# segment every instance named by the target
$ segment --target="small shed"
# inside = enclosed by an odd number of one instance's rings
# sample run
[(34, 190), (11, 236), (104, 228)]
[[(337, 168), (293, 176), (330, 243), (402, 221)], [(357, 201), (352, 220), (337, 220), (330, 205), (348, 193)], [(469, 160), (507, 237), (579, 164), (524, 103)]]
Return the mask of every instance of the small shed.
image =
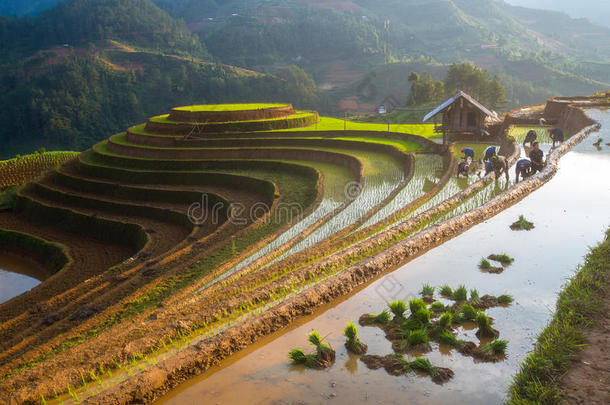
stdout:
[(400, 104), (396, 98), (392, 95), (386, 97), (378, 107), (376, 111), (380, 114), (390, 113), (391, 112), (398, 107), (400, 107)]
[(444, 142), (449, 134), (475, 134), (488, 125), (499, 121), (498, 115), (484, 106), (469, 95), (462, 91), (460, 91), (449, 99), (425, 116), (423, 121), (426, 122), (442, 114), (442, 120), (440, 125), (438, 125), (438, 120), (434, 120), (437, 123), (436, 132), (442, 133)]

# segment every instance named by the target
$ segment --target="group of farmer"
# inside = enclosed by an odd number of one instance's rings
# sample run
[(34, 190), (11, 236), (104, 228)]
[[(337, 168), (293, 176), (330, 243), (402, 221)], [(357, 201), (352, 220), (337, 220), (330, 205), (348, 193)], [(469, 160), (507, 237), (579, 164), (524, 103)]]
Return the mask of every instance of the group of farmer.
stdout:
[[(523, 145), (527, 150), (526, 145), (529, 144), (530, 148), (528, 155), (529, 159), (525, 158), (518, 160), (515, 167), (516, 182), (519, 182), (519, 178), (525, 178), (533, 175), (542, 170), (544, 163), (544, 155), (537, 140), (538, 136), (536, 130), (530, 130), (526, 135)], [(506, 177), (509, 181), (508, 164), (505, 156), (498, 155), (497, 150), (495, 146), (489, 146), (485, 151), (483, 162), (486, 175), (493, 171), (497, 180), (503, 173)], [(462, 175), (467, 177), (474, 161), (474, 149), (469, 147), (460, 149), (464, 156), (459, 164), (457, 173), (458, 177)], [(549, 133), (553, 143), (553, 149), (558, 141), (560, 144), (564, 139), (564, 135), (562, 130), (558, 128), (549, 129)]]

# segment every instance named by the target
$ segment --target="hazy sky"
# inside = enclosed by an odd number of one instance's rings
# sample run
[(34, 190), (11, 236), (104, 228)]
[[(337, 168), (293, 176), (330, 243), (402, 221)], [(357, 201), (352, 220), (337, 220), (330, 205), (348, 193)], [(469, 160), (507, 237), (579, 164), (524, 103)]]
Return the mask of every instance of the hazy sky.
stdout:
[(610, 26), (610, 1), (606, 0), (504, 0), (511, 4), (534, 8), (538, 8), (562, 11), (573, 17), (585, 17), (601, 25)]

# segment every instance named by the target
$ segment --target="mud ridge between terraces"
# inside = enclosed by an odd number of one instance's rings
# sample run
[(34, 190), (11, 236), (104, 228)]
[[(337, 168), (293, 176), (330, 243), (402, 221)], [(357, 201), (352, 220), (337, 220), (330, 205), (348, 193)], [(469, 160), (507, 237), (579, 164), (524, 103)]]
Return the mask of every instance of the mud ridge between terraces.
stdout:
[[(228, 262), (219, 269), (220, 272), (225, 271), (229, 268), (245, 258), (246, 256), (270, 241), (275, 236), (272, 235), (258, 242), (241, 255)], [(76, 329), (70, 329), (70, 335), (78, 334), (89, 328), (102, 322), (105, 318), (93, 317)], [(269, 212), (248, 227), (243, 229), (233, 236), (238, 237), (249, 229), (267, 221), (271, 213), (275, 211), (278, 201), (275, 199)], [(322, 189), (323, 185), (321, 176), (317, 178), (317, 194), (315, 202), (312, 204), (304, 214), (307, 215), (319, 204), (322, 196)], [(37, 348), (31, 353), (27, 353), (31, 359), (31, 357), (44, 352), (44, 350), (50, 350), (48, 346), (46, 349), (41, 348)], [(125, 299), (113, 307), (108, 309), (105, 314), (116, 312), (118, 307), (123, 303), (124, 305)], [(137, 272), (146, 271), (146, 267), (138, 266), (137, 268), (120, 274), (119, 276), (125, 275), (129, 272), (133, 272), (137, 270), (139, 271)], [(14, 387), (25, 386), (20, 382), (15, 381), (15, 385), (12, 385), (12, 388), (8, 388), (8, 393), (15, 389)], [(66, 368), (61, 366), (60, 364), (54, 363), (51, 368), (57, 367), (57, 370), (61, 370), (66, 371)], [(188, 264), (192, 264), (195, 259), (191, 259), (188, 263), (180, 262), (180, 268), (182, 268)], [(54, 343), (49, 347), (53, 349), (56, 345), (61, 344), (61, 340)], [(216, 273), (215, 271), (214, 274), (209, 274), (204, 277), (206, 279), (212, 278)], [(287, 223), (280, 231), (281, 232), (291, 225)], [(46, 365), (44, 368), (48, 370), (49, 365), (45, 363)], [(44, 374), (47, 375), (53, 374), (52, 371)], [(82, 356), (78, 355), (78, 359), (83, 360)], [(131, 284), (129, 280), (125, 282), (130, 286)], [(138, 290), (138, 294), (146, 292)], [(277, 188), (275, 194), (279, 194)], [(170, 263), (176, 264), (175, 260)], [(24, 381), (18, 378), (17, 381)], [(168, 276), (170, 274), (164, 274), (164, 276)], [(63, 336), (67, 338), (69, 336)], [(55, 377), (53, 379), (57, 381)]]
[[(128, 359), (132, 356), (146, 351), (156, 337), (174, 336), (177, 325), (167, 320), (181, 319), (181, 330), (197, 323), (197, 318), (205, 317), (205, 323), (212, 322), (227, 311), (234, 312), (238, 309), (243, 299), (259, 302), (266, 299), (284, 285), (289, 285), (293, 282), (300, 282), (308, 279), (330, 261), (340, 259), (340, 252), (322, 261), (319, 265), (306, 267), (285, 276), (251, 293), (247, 293), (218, 303), (213, 301), (214, 297), (207, 303), (200, 300), (209, 294), (210, 288), (203, 291), (204, 296), (178, 302), (173, 301), (176, 305), (166, 305), (154, 313), (160, 312), (153, 321), (149, 319), (151, 315), (150, 311), (142, 314), (135, 319), (132, 327), (124, 328), (98, 336), (88, 344), (89, 349), (79, 348), (77, 353), (71, 355), (73, 360), (68, 360), (69, 354), (59, 356), (56, 360), (62, 362), (69, 361), (72, 367), (54, 373), (50, 370), (56, 368), (52, 365), (46, 364), (44, 370), (45, 374), (54, 376), (37, 384), (37, 390), (48, 390), (48, 386), (74, 384), (78, 381), (78, 371), (88, 375), (90, 366), (86, 360), (74, 362), (76, 354), (81, 360), (86, 352), (86, 358), (94, 358), (102, 365), (112, 364), (112, 359), (119, 358)], [(253, 274), (240, 282), (241, 284), (264, 279), (268, 269), (264, 271)], [(31, 369), (32, 373), (21, 376), (13, 382), (13, 387), (24, 387), (19, 382), (41, 374), (37, 371)], [(480, 181), (469, 188), (470, 192), (474, 192), (488, 183)], [(184, 311), (186, 303), (189, 308), (195, 307), (200, 309), (188, 316)], [(406, 224), (414, 228), (420, 216)], [(27, 396), (33, 386), (20, 391)], [(141, 338), (134, 341), (129, 339), (134, 333)], [(362, 246), (359, 245), (344, 254), (348, 255)], [(377, 243), (375, 239), (364, 242), (369, 245)], [(94, 354), (102, 350), (103, 356)], [(517, 149), (511, 158), (516, 159)], [(233, 288), (234, 281), (230, 282), (229, 288)], [(469, 193), (465, 193), (461, 198), (466, 198)], [(226, 292), (221, 288), (220, 294)]]
[[(132, 294), (143, 294), (184, 267), (194, 263), (204, 252), (192, 246), (187, 246), (179, 251), (160, 258), (158, 263), (152, 268), (138, 261), (125, 263), (126, 268), (121, 271), (104, 272), (86, 284), (92, 290), (82, 294), (83, 285), (79, 284), (66, 292), (72, 294), (82, 292), (70, 301), (60, 300), (66, 304), (60, 308), (53, 304), (59, 297), (53, 298), (53, 302), (45, 303), (41, 306), (41, 310), (48, 314), (52, 308), (54, 314), (61, 310), (62, 315), (84, 305), (106, 308)], [(92, 326), (91, 322), (95, 321), (97, 317), (93, 317), (77, 327), (67, 318), (47, 326), (38, 322), (34, 325), (33, 332), (40, 331), (34, 336), (26, 339), (27, 335), (22, 335), (25, 331), (19, 332), (21, 342), (0, 353), (1, 371), (10, 365), (4, 362), (12, 358), (25, 350), (30, 350), (26, 357), (22, 356), (19, 360), (26, 360), (43, 352), (43, 347), (36, 347), (33, 351), (29, 348), (32, 344), (42, 341), (46, 341), (64, 332), (78, 332)], [(207, 252), (213, 251), (216, 245), (226, 243), (219, 240), (229, 236), (222, 231), (231, 222), (227, 222), (217, 232), (206, 236), (198, 242), (207, 241), (211, 243), (210, 248)], [(275, 199), (270, 211), (253, 223), (241, 228), (235, 235), (237, 236), (254, 226), (258, 226), (262, 222), (274, 211), (277, 204)], [(151, 270), (155, 271), (153, 277), (145, 273)], [(60, 345), (64, 339), (60, 336), (56, 345)], [(171, 262), (171, 266), (166, 265)]]
[(318, 307), (352, 291), (359, 286), (460, 234), (466, 230), (506, 209), (549, 181), (557, 171), (557, 165), (560, 158), (589, 134), (599, 129), (598, 124), (588, 126), (557, 148), (549, 157), (547, 166), (542, 172), (518, 184), (480, 207), (416, 234), (377, 254), (356, 264), (270, 309), (222, 332), (216, 336), (206, 339), (147, 369), (137, 375), (86, 400), (85, 403), (102, 403), (113, 404), (136, 403), (148, 403), (187, 379), (206, 370), (228, 356), (267, 335), (284, 327), (299, 317), (310, 314)]

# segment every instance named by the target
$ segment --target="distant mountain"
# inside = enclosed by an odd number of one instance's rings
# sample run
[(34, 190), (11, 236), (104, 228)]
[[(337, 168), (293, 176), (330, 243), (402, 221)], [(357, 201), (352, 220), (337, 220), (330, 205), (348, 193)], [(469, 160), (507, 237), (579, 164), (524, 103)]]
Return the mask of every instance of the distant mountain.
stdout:
[(172, 18), (165, 12), (148, 0), (72, 0), (60, 3), (55, 7), (45, 11), (35, 18), (14, 19), (0, 16), (0, 41), (13, 51), (29, 51), (66, 44), (72, 46), (104, 39), (113, 39), (125, 42), (131, 45), (161, 50), (170, 50), (175, 53), (180, 52), (203, 56), (205, 52), (200, 42), (192, 36), (183, 23)]
[[(408, 76), (412, 71), (425, 72), (442, 79), (451, 63), (468, 60), (498, 76), (505, 87), (509, 106), (542, 102), (551, 95), (585, 94), (610, 87), (610, 30), (583, 19), (573, 19), (560, 12), (529, 9), (508, 4), (502, 0), (130, 0), (66, 0), (36, 15), (20, 18), (0, 14), (0, 121), (0, 143), (5, 154), (24, 152), (42, 146), (80, 149), (148, 116), (162, 113), (175, 104), (250, 101), (272, 101), (293, 102), (297, 108), (313, 108), (325, 113), (371, 113), (388, 96), (404, 104), (409, 92)], [(53, 1), (12, 2), (13, 14), (35, 13)]]
[(149, 116), (164, 113), (172, 106), (191, 103), (248, 102), (266, 101), (291, 102), (298, 108), (325, 108), (326, 98), (307, 74), (297, 66), (284, 66), (269, 74), (214, 63), (197, 36), (191, 34), (182, 22), (171, 17), (148, 0), (69, 0), (34, 17), (20, 18), (0, 17), (0, 119), (5, 123), (0, 129), (0, 159), (31, 151), (40, 147), (82, 150), (114, 133), (144, 120)]
[(570, 0), (506, 0), (508, 3), (519, 6), (538, 9), (553, 10), (563, 12), (574, 18), (586, 18), (600, 25), (610, 27), (610, 2), (597, 0), (582, 0), (578, 1)]

